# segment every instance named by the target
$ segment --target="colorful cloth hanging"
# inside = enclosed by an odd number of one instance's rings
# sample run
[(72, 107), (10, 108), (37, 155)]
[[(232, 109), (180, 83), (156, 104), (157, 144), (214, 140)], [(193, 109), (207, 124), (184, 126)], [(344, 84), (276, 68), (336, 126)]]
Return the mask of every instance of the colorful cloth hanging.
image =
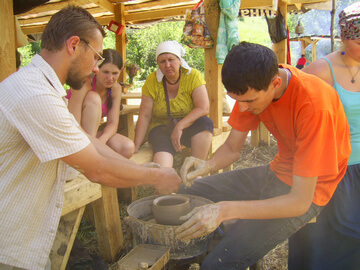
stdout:
[(223, 64), (226, 56), (233, 46), (239, 44), (240, 40), (238, 26), (238, 19), (237, 21), (241, 0), (220, 0), (220, 6), (221, 10), (220, 15), (218, 32), (217, 41), (216, 56), (218, 64)]

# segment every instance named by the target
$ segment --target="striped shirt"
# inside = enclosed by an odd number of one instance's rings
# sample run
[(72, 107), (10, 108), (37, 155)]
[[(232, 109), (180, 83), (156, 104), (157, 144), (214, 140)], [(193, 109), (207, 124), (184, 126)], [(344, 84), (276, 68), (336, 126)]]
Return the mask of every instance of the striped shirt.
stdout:
[(0, 263), (27, 269), (43, 269), (49, 256), (56, 233), (62, 209), (67, 165), (59, 159), (77, 152), (85, 148), (90, 142), (84, 133), (79, 129), (76, 121), (67, 109), (66, 92), (52, 67), (40, 55), (35, 55), (31, 63), (13, 74), (0, 83), (0, 247)]

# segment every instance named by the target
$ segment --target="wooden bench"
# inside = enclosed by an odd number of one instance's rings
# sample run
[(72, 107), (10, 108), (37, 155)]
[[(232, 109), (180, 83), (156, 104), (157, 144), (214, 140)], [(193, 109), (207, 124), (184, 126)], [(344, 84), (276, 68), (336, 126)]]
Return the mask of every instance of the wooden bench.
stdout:
[(65, 183), (64, 196), (64, 203), (61, 218), (56, 236), (50, 256), (52, 264), (52, 269), (65, 269), (84, 211), (86, 205), (93, 203), (95, 224), (99, 245), (100, 254), (106, 261), (115, 261), (117, 258), (117, 252), (123, 244), (123, 237), (116, 188), (107, 187), (89, 181), (84, 175), (80, 174), (79, 176), (72, 180)]
[(123, 108), (120, 112), (119, 125), (118, 132), (131, 139), (132, 140), (134, 140), (135, 134), (135, 130), (134, 115), (138, 115), (139, 111), (140, 105), (133, 105), (123, 104)]

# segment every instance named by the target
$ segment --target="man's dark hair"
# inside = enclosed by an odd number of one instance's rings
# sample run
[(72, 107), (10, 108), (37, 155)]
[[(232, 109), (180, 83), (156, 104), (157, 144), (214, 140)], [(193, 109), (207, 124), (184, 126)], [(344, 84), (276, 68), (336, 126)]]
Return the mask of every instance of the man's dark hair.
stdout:
[(69, 5), (68, 7), (62, 9), (53, 15), (49, 21), (42, 35), (41, 48), (46, 50), (53, 51), (61, 50), (66, 40), (73, 36), (78, 36), (84, 38), (90, 38), (90, 39), (94, 37), (95, 29), (98, 29), (101, 33), (104, 38), (106, 34), (102, 27), (90, 13), (84, 9), (78, 6)]
[(245, 94), (249, 88), (251, 88), (259, 91), (263, 90), (267, 90), (273, 78), (279, 72), (278, 67), (278, 62), (276, 54), (270, 49), (262, 45), (245, 42), (242, 42), (238, 45), (233, 47), (226, 57), (222, 69), (222, 81), (227, 91), (239, 95)]

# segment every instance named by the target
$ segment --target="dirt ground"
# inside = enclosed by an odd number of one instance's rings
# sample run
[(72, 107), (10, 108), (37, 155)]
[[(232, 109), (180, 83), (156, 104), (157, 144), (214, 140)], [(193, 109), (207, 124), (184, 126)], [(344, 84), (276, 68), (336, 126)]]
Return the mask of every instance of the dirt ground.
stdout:
[[(234, 169), (237, 169), (262, 165), (266, 164), (271, 161), (278, 151), (275, 139), (271, 137), (270, 146), (253, 147), (250, 143), (250, 139), (248, 139), (243, 148), (241, 158), (234, 163)], [(256, 269), (277, 270), (287, 270), (288, 245), (287, 247), (287, 241), (278, 246), (257, 263)], [(87, 249), (89, 253), (99, 255), (95, 228), (92, 224), (84, 220), (83, 220), (78, 232), (78, 238)], [(132, 242), (127, 235), (127, 231), (125, 227), (123, 228), (125, 241), (124, 249), (119, 254), (119, 258), (123, 257), (126, 253), (130, 251), (132, 247)], [(154, 190), (150, 189), (139, 189), (139, 198), (143, 197), (153, 195)], [(123, 203), (120, 203), (120, 212), (122, 218), (127, 216), (126, 210), (127, 204)], [(175, 168), (178, 170), (181, 165), (181, 159), (177, 158), (175, 161)], [(109, 270), (116, 270), (116, 263), (111, 264), (107, 264)]]

